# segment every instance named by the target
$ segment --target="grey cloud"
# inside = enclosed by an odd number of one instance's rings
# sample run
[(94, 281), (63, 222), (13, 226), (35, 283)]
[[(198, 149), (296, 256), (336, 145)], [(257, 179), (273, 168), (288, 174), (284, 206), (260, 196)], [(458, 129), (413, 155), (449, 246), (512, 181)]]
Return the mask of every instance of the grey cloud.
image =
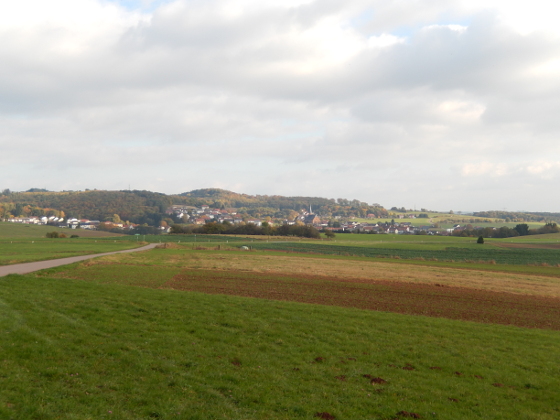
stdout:
[(499, 24), (492, 15), (482, 15), (474, 19), (469, 27), (463, 32), (455, 31), (444, 26), (427, 28), (419, 31), (406, 43), (397, 45), (378, 54), (374, 51), (356, 58), (354, 66), (357, 70), (355, 76), (356, 80), (367, 81), (363, 84), (369, 89), (393, 87), (401, 89), (420, 87), (429, 87), (440, 90), (467, 89), (480, 94), (486, 94), (514, 87), (528, 67), (552, 54), (560, 52), (557, 41), (539, 34), (522, 36)]
[[(497, 21), (492, 13), (464, 16), (458, 6), (440, 1), (423, 2), (424, 8), (394, 6), (384, 2), (355, 0), (349, 3), (316, 1), (294, 8), (260, 7), (231, 18), (215, 13), (214, 2), (186, 2), (172, 13), (157, 8), (151, 20), (140, 23), (73, 54), (54, 49), (62, 34), (49, 28), (35, 36), (13, 32), (0, 45), (0, 149), (0, 164), (18, 177), (8, 178), (13, 190), (28, 180), (17, 166), (27, 168), (33, 177), (64, 185), (78, 185), (65, 179), (72, 170), (86, 188), (115, 186), (118, 170), (126, 166), (138, 182), (167, 193), (217, 184), (250, 192), (339, 196), (387, 203), (405, 197), (425, 207), (451, 201), (467, 208), (472, 203), (462, 197), (480, 190), (498, 194), (503, 201), (511, 200), (495, 192), (517, 183), (527, 192), (543, 190), (557, 170), (545, 157), (559, 151), (557, 119), (559, 80), (554, 70), (539, 76), (534, 67), (560, 55), (557, 39), (545, 34), (520, 35)], [(339, 22), (360, 45), (353, 58), (327, 63), (307, 71), (294, 71), (299, 66), (325, 58), (323, 49), (301, 35), (329, 17)], [(543, 169), (512, 171), (508, 177), (494, 177), (490, 183), (461, 174), (463, 166), (482, 161), (511, 168), (534, 165), (544, 157)], [(365, 48), (368, 36), (395, 32), (407, 26), (408, 41), (384, 48)], [(462, 34), (440, 25), (421, 29), (447, 14), (447, 22), (470, 20), (469, 26)], [(204, 171), (204, 185), (192, 180)], [(362, 15), (363, 20), (353, 28), (352, 23)]]

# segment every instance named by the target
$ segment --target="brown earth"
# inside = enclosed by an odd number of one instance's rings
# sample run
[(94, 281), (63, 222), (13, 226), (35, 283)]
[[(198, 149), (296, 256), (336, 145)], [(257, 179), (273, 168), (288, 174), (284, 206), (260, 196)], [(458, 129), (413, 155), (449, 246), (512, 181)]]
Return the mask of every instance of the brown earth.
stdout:
[(218, 253), (187, 253), (166, 256), (163, 265), (167, 267), (172, 266), (180, 268), (188, 267), (209, 270), (242, 271), (253, 273), (290, 275), (297, 277), (310, 273), (341, 281), (348, 279), (353, 282), (360, 280), (368, 282), (373, 279), (394, 282), (429, 284), (439, 284), (492, 291), (525, 294), (560, 298), (560, 271), (556, 268), (550, 268), (554, 274), (550, 275), (501, 272), (403, 264), (393, 262), (363, 261), (306, 257), (299, 255), (263, 255), (256, 253), (230, 255), (226, 252)]
[(163, 288), (194, 291), (213, 294), (223, 294), (356, 308), (470, 321), (511, 325), (523, 327), (560, 330), (560, 299), (551, 297), (531, 296), (510, 293), (445, 286), (441, 284), (426, 284), (357, 279), (341, 279), (332, 277), (289, 273), (284, 275), (264, 273), (186, 269), (164, 284)]

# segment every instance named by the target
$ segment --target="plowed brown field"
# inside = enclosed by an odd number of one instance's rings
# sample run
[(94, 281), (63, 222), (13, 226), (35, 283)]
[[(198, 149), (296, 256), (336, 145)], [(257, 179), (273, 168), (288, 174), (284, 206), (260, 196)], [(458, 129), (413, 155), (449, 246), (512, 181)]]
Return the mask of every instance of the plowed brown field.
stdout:
[(560, 299), (556, 298), (514, 294), (439, 285), (355, 279), (340, 279), (327, 276), (259, 273), (238, 271), (223, 271), (192, 269), (186, 269), (164, 284), (163, 288), (194, 291), (215, 294), (222, 294), (358, 308), (472, 321), (503, 324), (524, 327), (560, 330)]

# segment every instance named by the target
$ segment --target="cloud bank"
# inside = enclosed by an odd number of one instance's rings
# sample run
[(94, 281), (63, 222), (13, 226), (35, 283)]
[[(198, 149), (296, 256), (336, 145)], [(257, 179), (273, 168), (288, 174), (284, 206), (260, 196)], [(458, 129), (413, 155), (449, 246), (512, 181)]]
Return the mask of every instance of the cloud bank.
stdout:
[(135, 188), (174, 193), (205, 187), (219, 187), (252, 194), (310, 195), (352, 198), (394, 206), (463, 210), (496, 209), (558, 211), (558, 202), (551, 194), (560, 171), (560, 121), (556, 116), (560, 107), (560, 36), (549, 1), (517, 6), (502, 1), (323, 1), (183, 0), (173, 1), (23, 0), (3, 5), (0, 15), (0, 143), (1, 187), (16, 190), (40, 187), (53, 190), (94, 188), (119, 189)]

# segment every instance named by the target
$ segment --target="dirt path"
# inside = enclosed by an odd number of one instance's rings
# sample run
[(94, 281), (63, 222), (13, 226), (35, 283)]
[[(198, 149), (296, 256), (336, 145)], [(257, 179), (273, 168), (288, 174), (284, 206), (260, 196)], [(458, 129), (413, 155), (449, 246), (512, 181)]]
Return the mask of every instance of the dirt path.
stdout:
[(134, 252), (148, 250), (153, 248), (160, 244), (153, 243), (139, 248), (95, 254), (64, 258), (51, 260), (17, 264), (4, 266), (0, 266), (0, 277), (1, 277), (11, 274), (24, 274), (58, 266), (70, 264), (89, 259), (113, 254)]

